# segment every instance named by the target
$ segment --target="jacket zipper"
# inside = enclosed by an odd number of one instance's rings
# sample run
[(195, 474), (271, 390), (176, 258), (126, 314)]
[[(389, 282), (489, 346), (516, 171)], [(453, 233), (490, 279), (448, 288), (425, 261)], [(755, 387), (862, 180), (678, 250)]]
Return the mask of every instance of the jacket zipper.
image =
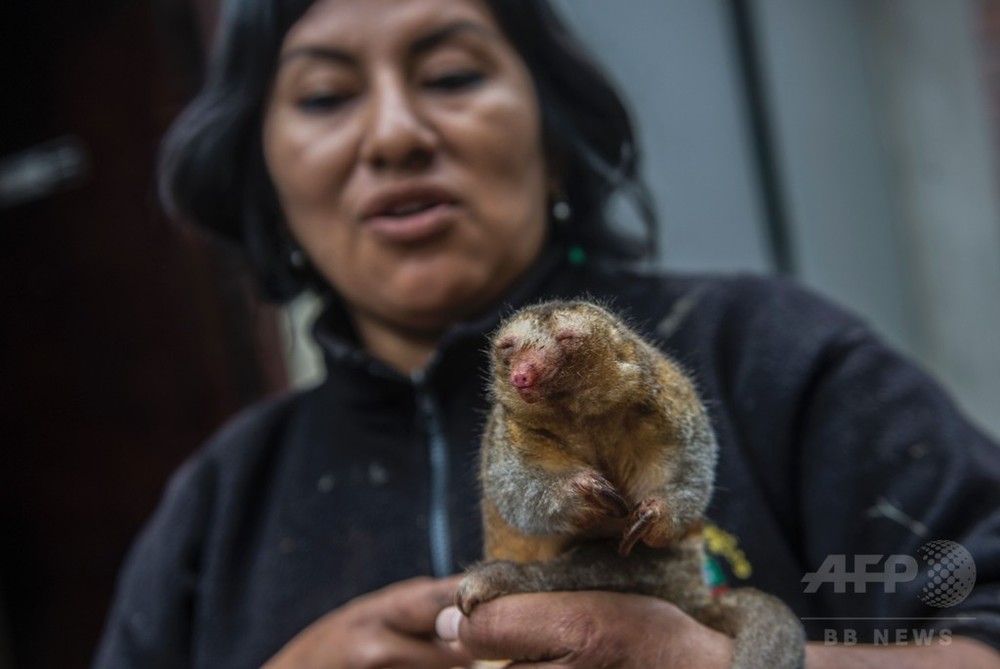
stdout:
[(416, 374), (414, 378), (418, 405), (428, 440), (431, 485), (428, 524), (432, 571), (437, 578), (453, 574), (453, 563), (448, 500), (449, 484), (449, 448), (445, 437), (439, 409), (436, 400), (427, 384), (423, 374)]

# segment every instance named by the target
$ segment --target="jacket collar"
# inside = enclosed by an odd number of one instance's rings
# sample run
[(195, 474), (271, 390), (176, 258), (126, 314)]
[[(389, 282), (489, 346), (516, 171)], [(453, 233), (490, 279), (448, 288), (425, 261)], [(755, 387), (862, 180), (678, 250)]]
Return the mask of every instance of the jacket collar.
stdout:
[[(498, 327), (503, 317), (525, 305), (555, 294), (573, 272), (568, 266), (565, 247), (559, 243), (551, 243), (543, 251), (540, 257), (523, 277), (515, 283), (504, 299), (477, 319), (456, 323), (447, 330), (429, 364), (422, 374), (425, 378), (432, 376), (450, 349), (470, 340), (478, 341)], [(362, 348), (343, 304), (335, 295), (327, 298), (325, 307), (313, 326), (313, 337), (322, 351), (328, 375), (336, 369), (356, 370), (387, 379), (404, 380), (406, 376), (373, 357)]]

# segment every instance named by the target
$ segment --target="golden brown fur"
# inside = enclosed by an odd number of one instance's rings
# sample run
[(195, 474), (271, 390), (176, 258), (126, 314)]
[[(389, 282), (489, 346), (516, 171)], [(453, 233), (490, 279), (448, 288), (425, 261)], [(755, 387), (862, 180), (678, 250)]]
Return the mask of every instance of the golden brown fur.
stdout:
[(702, 579), (703, 545), (700, 528), (712, 488), (717, 448), (707, 413), (691, 381), (679, 367), (605, 308), (586, 302), (548, 302), (522, 310), (503, 324), (492, 339), (491, 413), (483, 441), (481, 467), (486, 562), (472, 567), (459, 587), (458, 605), (467, 614), (478, 604), (514, 592), (599, 589), (641, 593), (669, 600), (697, 619), (736, 638), (733, 667), (781, 669), (802, 664), (803, 630), (790, 611), (774, 598), (749, 588), (714, 599)]

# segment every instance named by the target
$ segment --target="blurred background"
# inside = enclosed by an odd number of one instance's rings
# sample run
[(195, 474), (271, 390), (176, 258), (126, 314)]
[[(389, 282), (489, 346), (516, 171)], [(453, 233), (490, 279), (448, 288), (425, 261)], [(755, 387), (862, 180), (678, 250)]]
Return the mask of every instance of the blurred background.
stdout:
[[(121, 559), (174, 468), (231, 414), (255, 399), (315, 380), (319, 372), (299, 334), (314, 306), (302, 299), (285, 312), (259, 303), (235, 259), (194, 232), (171, 224), (157, 206), (153, 173), (158, 140), (179, 109), (198, 87), (217, 0), (13, 0), (0, 9), (2, 64), (0, 144), (0, 298), (8, 307), (0, 342), (0, 667), (86, 667), (98, 637)], [(661, 266), (682, 271), (749, 271), (787, 274), (860, 314), (891, 343), (936, 375), (972, 419), (995, 436), (1000, 430), (1000, 0), (555, 0), (632, 100), (662, 225)]]

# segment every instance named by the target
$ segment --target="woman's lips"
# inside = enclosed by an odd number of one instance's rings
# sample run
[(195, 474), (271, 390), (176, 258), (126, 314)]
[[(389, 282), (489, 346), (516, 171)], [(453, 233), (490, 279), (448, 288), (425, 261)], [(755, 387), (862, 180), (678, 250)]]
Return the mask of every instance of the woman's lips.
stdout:
[(427, 241), (443, 233), (453, 224), (458, 206), (450, 202), (441, 202), (432, 204), (411, 213), (401, 214), (380, 214), (365, 218), (364, 225), (379, 241), (397, 244), (411, 244)]
[(454, 223), (460, 204), (451, 189), (430, 181), (407, 181), (388, 184), (374, 192), (362, 208), (362, 224), (378, 241), (396, 244), (415, 244), (430, 241), (443, 233)]

